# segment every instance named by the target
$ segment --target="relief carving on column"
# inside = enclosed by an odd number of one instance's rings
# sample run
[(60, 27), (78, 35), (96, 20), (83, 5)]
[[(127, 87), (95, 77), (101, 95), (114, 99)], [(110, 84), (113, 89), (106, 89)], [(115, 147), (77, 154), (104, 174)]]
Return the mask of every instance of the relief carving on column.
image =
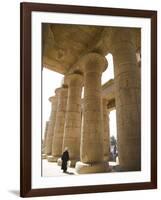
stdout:
[(112, 54), (113, 52), (114, 64), (115, 85), (116, 97), (115, 95), (116, 101), (116, 109), (118, 137), (118, 153), (120, 165), (120, 170), (127, 171), (133, 171), (141, 169), (141, 113), (141, 90), (140, 70), (136, 62), (136, 49), (134, 37), (132, 32), (128, 28), (124, 28), (119, 30), (119, 35), (117, 29), (113, 36), (115, 39), (113, 43)]
[(69, 151), (71, 166), (75, 166), (76, 160), (77, 162), (80, 158), (80, 144), (81, 124), (81, 97), (83, 82), (83, 77), (81, 74), (75, 73), (74, 73), (67, 75), (65, 78), (65, 84), (69, 85), (68, 86), (68, 90), (67, 109), (65, 121), (64, 137), (63, 142), (63, 150), (67, 147)]

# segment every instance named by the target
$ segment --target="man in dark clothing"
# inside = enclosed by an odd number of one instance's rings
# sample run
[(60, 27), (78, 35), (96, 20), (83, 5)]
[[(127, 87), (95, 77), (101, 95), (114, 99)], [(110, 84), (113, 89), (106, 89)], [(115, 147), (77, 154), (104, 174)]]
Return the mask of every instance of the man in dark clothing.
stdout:
[(66, 147), (65, 150), (62, 155), (61, 160), (62, 160), (62, 164), (61, 168), (65, 174), (66, 170), (67, 172), (67, 163), (69, 160), (69, 155), (68, 150)]

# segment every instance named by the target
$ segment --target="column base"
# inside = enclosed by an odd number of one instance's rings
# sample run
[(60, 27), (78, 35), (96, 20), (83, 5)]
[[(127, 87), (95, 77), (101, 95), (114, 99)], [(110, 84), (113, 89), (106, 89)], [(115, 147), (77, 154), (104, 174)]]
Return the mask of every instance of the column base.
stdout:
[(48, 163), (49, 162), (57, 162), (58, 158), (59, 157), (55, 157), (51, 155), (47, 156)]
[(89, 164), (81, 162), (77, 162), (76, 165), (76, 172), (79, 174), (94, 173), (99, 173), (110, 172), (109, 166), (108, 162), (91, 163)]
[[(68, 163), (68, 167), (74, 168), (76, 164), (76, 162), (79, 160), (69, 160)], [(62, 165), (62, 161), (61, 158), (58, 158), (57, 162), (58, 166), (61, 166)]]
[(118, 165), (116, 167), (116, 171), (123, 172), (130, 172), (134, 171), (132, 172), (137, 171), (141, 171), (141, 168), (139, 167), (132, 168), (130, 167), (125, 167)]
[(78, 161), (79, 160), (70, 160), (70, 166), (71, 168), (75, 168), (76, 164)]

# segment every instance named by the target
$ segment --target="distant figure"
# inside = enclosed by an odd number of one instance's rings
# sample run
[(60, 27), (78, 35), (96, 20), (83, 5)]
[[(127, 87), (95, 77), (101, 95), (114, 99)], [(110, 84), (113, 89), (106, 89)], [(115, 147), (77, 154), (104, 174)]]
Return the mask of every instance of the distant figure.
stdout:
[(117, 152), (117, 148), (116, 143), (113, 148), (113, 159), (116, 163)]
[(116, 154), (117, 148), (115, 143), (113, 151), (114, 153), (115, 156)]
[(69, 160), (69, 153), (67, 147), (66, 147), (62, 155), (61, 160), (62, 160), (62, 164), (61, 168), (65, 174), (66, 170), (67, 172), (67, 163)]

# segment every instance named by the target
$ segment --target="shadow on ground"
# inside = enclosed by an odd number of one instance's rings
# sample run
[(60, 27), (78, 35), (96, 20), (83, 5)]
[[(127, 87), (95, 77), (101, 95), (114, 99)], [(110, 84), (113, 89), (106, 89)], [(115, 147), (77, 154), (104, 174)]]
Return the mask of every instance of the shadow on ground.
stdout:
[(76, 175), (72, 172), (63, 172), (70, 175)]
[(10, 190), (8, 191), (14, 195), (19, 197), (20, 195), (19, 191), (17, 190)]

